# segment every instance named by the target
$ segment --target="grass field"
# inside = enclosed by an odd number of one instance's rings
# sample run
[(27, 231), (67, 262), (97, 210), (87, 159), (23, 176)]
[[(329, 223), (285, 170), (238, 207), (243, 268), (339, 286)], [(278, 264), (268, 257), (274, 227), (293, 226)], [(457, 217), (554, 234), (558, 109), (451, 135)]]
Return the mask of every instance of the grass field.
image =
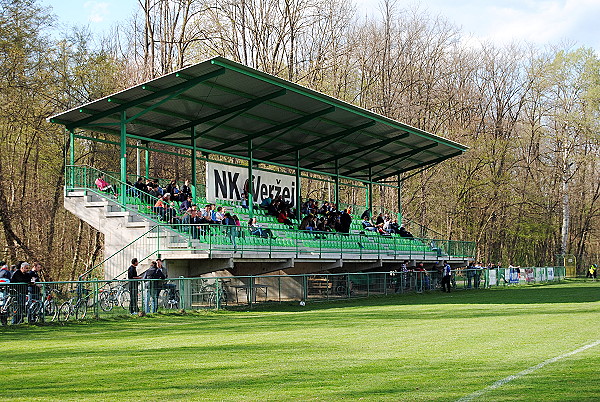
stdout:
[[(304, 307), (294, 304), (263, 306), (251, 311), (191, 313), (117, 319), (53, 326), (6, 328), (1, 329), (2, 381), (0, 387), (0, 400), (165, 400), (172, 399), (249, 401), (306, 400), (370, 400), (451, 401), (466, 397), (509, 376), (599, 340), (600, 282), (570, 282), (561, 284), (463, 292), (417, 294), (335, 302), (308, 304)], [(600, 344), (548, 364), (473, 399), (483, 401), (531, 400), (548, 401), (600, 401)]]

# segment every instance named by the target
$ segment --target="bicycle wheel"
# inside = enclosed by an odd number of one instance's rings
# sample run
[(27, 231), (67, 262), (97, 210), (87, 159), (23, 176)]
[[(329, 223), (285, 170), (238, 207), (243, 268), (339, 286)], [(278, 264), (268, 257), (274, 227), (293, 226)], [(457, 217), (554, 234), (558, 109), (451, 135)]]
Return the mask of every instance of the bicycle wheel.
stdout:
[(157, 298), (158, 302), (158, 306), (163, 308), (167, 308), (169, 299), (168, 296), (168, 291), (165, 289), (161, 289), (158, 294)]
[(100, 295), (100, 299), (99, 301), (100, 307), (103, 311), (107, 312), (112, 310), (114, 304), (113, 302), (114, 294), (111, 292), (102, 292)]
[(55, 318), (54, 317), (57, 313), (57, 307), (56, 302), (52, 299), (46, 299), (44, 303), (44, 314), (47, 316), (53, 316), (53, 320)]
[(5, 305), (0, 308), (0, 320), (2, 324), (3, 325), (7, 325), (8, 323), (12, 323), (12, 319), (15, 311), (15, 304), (14, 299), (10, 299)]
[(70, 318), (71, 312), (71, 303), (68, 301), (63, 303), (60, 307), (58, 311), (58, 317), (57, 317), (59, 322), (65, 322)]
[(42, 307), (40, 302), (36, 300), (32, 300), (29, 304), (27, 314), (28, 322), (31, 323), (35, 323), (39, 321), (41, 317)]
[(89, 305), (89, 298), (85, 298), (83, 299), (79, 299), (76, 304), (75, 307), (75, 318), (78, 320), (83, 320), (86, 316), (88, 311), (91, 307)]
[(128, 311), (129, 309), (130, 304), (131, 300), (130, 292), (128, 290), (124, 290), (121, 294), (119, 299), (119, 303), (122, 308)]

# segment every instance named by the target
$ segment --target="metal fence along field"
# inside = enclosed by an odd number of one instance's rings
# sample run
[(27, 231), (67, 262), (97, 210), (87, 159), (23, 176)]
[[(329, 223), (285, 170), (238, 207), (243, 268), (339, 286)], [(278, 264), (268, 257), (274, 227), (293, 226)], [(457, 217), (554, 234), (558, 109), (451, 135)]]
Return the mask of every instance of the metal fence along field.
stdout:
[[(28, 287), (24, 284), (0, 283), (0, 318), (3, 325), (76, 320), (165, 311), (208, 309), (225, 309), (271, 302), (299, 302), (303, 304), (314, 301), (356, 298), (412, 292), (424, 292), (436, 290), (440, 287), (441, 274), (437, 271), (394, 271), (370, 273), (323, 274), (255, 276), (180, 278), (165, 280), (100, 280), (61, 282), (41, 282), (38, 287)], [(533, 267), (522, 268), (518, 271), (508, 269), (472, 270), (462, 269), (454, 270), (452, 276), (452, 288), (457, 289), (472, 289), (532, 283), (560, 281), (565, 278), (565, 267)]]

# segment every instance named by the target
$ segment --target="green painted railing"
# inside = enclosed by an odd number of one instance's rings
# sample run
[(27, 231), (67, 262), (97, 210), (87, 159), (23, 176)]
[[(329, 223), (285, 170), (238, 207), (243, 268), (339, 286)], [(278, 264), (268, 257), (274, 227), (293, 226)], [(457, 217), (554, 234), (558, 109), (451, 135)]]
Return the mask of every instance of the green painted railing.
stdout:
[[(356, 228), (353, 233), (345, 234), (334, 232), (307, 232), (288, 228), (282, 224), (271, 222), (264, 226), (273, 232), (273, 237), (253, 236), (246, 225), (229, 227), (224, 225), (193, 225), (181, 223), (168, 224), (161, 221), (152, 207), (158, 199), (140, 192), (132, 186), (121, 183), (117, 178), (107, 175), (106, 180), (117, 188), (125, 187), (127, 194), (125, 203), (121, 203), (121, 197), (113, 198), (97, 189), (95, 180), (101, 172), (89, 166), (67, 166), (67, 190), (85, 189), (107, 198), (125, 210), (140, 214), (154, 224), (156, 229), (156, 252), (162, 252), (176, 249), (181, 250), (182, 243), (186, 243), (186, 249), (205, 251), (211, 255), (217, 252), (230, 252), (242, 255), (253, 253), (266, 253), (270, 256), (279, 253), (291, 254), (296, 257), (306, 256), (336, 258), (347, 257), (397, 259), (415, 259), (474, 258), (476, 242), (421, 238), (408, 238), (397, 236), (384, 236), (371, 232), (360, 233)], [(225, 206), (242, 215), (246, 213), (244, 209), (230, 202), (223, 202)], [(178, 240), (159, 244), (159, 240), (165, 233)], [(258, 218), (263, 219), (260, 215), (263, 211), (258, 210)], [(179, 214), (177, 223), (184, 219)], [(177, 202), (174, 210), (179, 213)]]

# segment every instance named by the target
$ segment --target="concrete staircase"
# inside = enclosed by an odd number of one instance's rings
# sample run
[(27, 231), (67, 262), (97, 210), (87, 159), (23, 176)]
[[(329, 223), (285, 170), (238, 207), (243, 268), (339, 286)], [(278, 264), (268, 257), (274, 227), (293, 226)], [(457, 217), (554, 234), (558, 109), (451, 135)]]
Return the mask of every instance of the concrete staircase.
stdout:
[(159, 257), (173, 260), (205, 259), (209, 257), (208, 253), (198, 240), (190, 239), (174, 230), (170, 230), (163, 225), (160, 229), (152, 230), (156, 224), (146, 217), (133, 211), (124, 210), (110, 195), (102, 196), (90, 190), (65, 191), (64, 204), (66, 209), (99, 231), (104, 235), (104, 272), (107, 279), (113, 278), (125, 271), (134, 257), (141, 261), (138, 272), (144, 271), (151, 260)]

